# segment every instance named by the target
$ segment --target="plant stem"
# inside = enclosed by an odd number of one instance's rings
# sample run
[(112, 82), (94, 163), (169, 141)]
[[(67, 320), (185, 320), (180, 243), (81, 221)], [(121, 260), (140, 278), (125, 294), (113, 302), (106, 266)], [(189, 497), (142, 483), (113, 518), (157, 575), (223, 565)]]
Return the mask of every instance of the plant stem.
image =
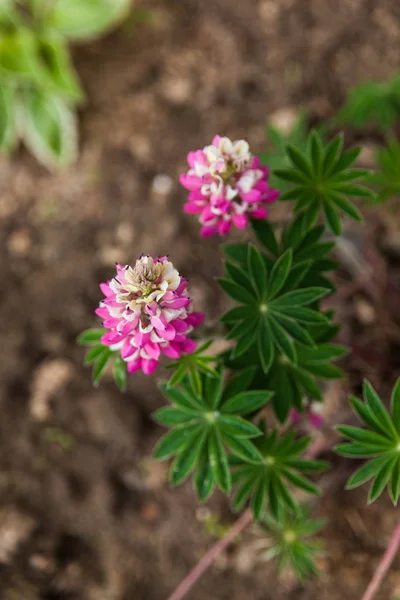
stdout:
[(193, 569), (179, 585), (168, 600), (181, 600), (214, 561), (218, 555), (222, 553), (239, 534), (244, 529), (251, 523), (253, 518), (250, 510), (248, 508), (221, 539), (205, 554)]
[(381, 584), (383, 579), (391, 565), (400, 545), (400, 521), (396, 527), (389, 544), (382, 558), (366, 591), (361, 600), (371, 600), (373, 599)]

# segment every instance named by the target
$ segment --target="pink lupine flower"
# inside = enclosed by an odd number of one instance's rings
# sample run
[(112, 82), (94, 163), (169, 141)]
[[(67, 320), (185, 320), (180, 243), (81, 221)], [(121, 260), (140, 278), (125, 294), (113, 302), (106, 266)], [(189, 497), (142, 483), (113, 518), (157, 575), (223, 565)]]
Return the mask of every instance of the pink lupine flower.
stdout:
[(320, 414), (322, 406), (320, 402), (313, 402), (306, 405), (304, 413), (300, 413), (297, 409), (292, 409), (289, 416), (290, 420), (294, 423), (301, 421), (303, 416), (305, 415), (308, 421), (313, 428), (319, 429), (324, 425), (324, 420), (321, 414)]
[(110, 330), (104, 334), (101, 341), (115, 351), (119, 351), (123, 360), (127, 362), (127, 372), (134, 372), (141, 369), (145, 374), (151, 374), (156, 368), (162, 354), (174, 359), (178, 358), (184, 353), (191, 353), (196, 349), (196, 343), (187, 336), (192, 329), (199, 326), (205, 317), (202, 313), (190, 312), (189, 308), (191, 300), (187, 292), (187, 281), (182, 277), (166, 257), (153, 259), (149, 256), (143, 256), (136, 261), (135, 267), (117, 265), (117, 276), (100, 287), (105, 296), (95, 313), (103, 319), (103, 326)]
[(180, 182), (189, 192), (189, 198), (184, 207), (185, 212), (199, 215), (199, 221), (202, 226), (200, 234), (203, 238), (215, 234), (224, 235), (228, 234), (233, 225), (241, 230), (247, 227), (249, 217), (257, 219), (265, 219), (268, 214), (266, 207), (278, 198), (279, 192), (268, 185), (268, 168), (261, 165), (258, 157), (254, 157), (250, 152), (248, 143), (244, 140), (232, 141), (228, 138), (217, 135), (213, 139), (212, 144), (196, 151), (189, 152), (187, 159), (190, 168), (187, 173), (180, 176)]

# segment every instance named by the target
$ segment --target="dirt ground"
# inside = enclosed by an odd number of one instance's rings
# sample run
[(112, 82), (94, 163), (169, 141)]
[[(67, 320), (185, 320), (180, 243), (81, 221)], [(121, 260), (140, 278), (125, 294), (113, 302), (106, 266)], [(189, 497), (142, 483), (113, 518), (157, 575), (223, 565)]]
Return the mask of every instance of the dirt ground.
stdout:
[[(151, 422), (151, 412), (163, 402), (154, 377), (131, 376), (127, 393), (120, 395), (109, 378), (96, 390), (92, 388), (89, 370), (82, 367), (83, 351), (74, 343), (78, 332), (96, 323), (92, 312), (101, 298), (97, 283), (111, 277), (115, 260), (127, 264), (141, 253), (169, 254), (181, 272), (189, 277), (196, 309), (206, 311), (208, 326), (214, 325), (224, 305), (214, 280), (221, 269), (217, 239), (199, 243), (197, 223), (182, 213), (183, 193), (176, 181), (188, 150), (206, 145), (216, 132), (249, 139), (254, 149), (262, 149), (265, 119), (306, 108), (314, 121), (333, 115), (351, 85), (364, 79), (388, 77), (398, 66), (400, 47), (400, 2), (393, 0), (180, 0), (143, 0), (138, 7), (153, 10), (151, 23), (135, 26), (132, 20), (106, 39), (74, 49), (76, 64), (89, 98), (80, 116), (81, 152), (78, 164), (64, 173), (50, 174), (23, 150), (11, 159), (0, 159), (0, 315), (0, 598), (6, 600), (164, 600), (215, 539), (210, 523), (215, 518), (225, 525), (234, 519), (225, 500), (217, 494), (199, 511), (190, 484), (171, 490), (166, 481), (166, 465), (152, 462), (151, 449), (162, 430)], [(194, 600), (338, 600), (361, 597), (399, 515), (385, 498), (367, 509), (365, 489), (343, 493), (344, 483), (354, 465), (325, 452), (335, 466), (321, 481), (324, 494), (315, 510), (330, 519), (323, 535), (326, 552), (320, 563), (322, 576), (301, 586), (289, 577), (279, 581), (273, 565), (258, 561), (252, 530), (211, 568), (188, 597)], [(343, 327), (341, 341), (350, 345), (354, 354), (342, 365), (350, 375), (347, 381), (327, 388), (327, 418), (336, 423), (348, 418), (346, 393), (357, 390), (364, 374), (385, 394), (400, 371), (400, 333), (398, 319), (400, 271), (400, 222), (385, 210), (366, 211), (366, 228), (350, 227), (338, 256), (345, 265), (337, 277), (338, 293), (333, 300)], [(378, 597), (382, 600), (400, 598), (399, 557)], [(346, 136), (363, 144), (366, 163), (379, 136), (372, 130)]]

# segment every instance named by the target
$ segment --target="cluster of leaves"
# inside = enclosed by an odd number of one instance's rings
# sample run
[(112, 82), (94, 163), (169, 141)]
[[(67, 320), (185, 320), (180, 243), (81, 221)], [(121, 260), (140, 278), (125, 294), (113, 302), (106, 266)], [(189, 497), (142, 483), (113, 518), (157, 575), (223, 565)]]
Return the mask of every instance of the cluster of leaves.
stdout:
[(84, 362), (85, 366), (93, 365), (92, 375), (93, 385), (98, 386), (108, 366), (112, 363), (113, 378), (118, 388), (124, 392), (126, 385), (126, 364), (121, 358), (119, 352), (113, 351), (107, 346), (103, 345), (101, 341), (102, 336), (108, 331), (104, 328), (92, 328), (82, 332), (77, 339), (78, 344), (89, 347)]
[(339, 135), (332, 139), (328, 144), (324, 145), (320, 135), (316, 131), (312, 131), (307, 139), (307, 152), (302, 152), (294, 146), (288, 145), (287, 152), (291, 162), (290, 168), (274, 170), (276, 175), (287, 182), (291, 183), (291, 189), (280, 196), (283, 201), (295, 201), (294, 213), (304, 211), (307, 226), (311, 226), (317, 219), (320, 213), (324, 214), (328, 226), (335, 235), (340, 235), (342, 229), (341, 212), (352, 219), (361, 222), (362, 218), (358, 209), (347, 197), (363, 197), (374, 198), (372, 190), (359, 183), (369, 174), (369, 170), (350, 168), (360, 153), (360, 148), (353, 148), (343, 152), (343, 136)]
[(173, 485), (181, 484), (192, 472), (194, 486), (200, 500), (206, 500), (217, 485), (225, 493), (230, 493), (233, 485), (237, 488), (233, 500), (233, 507), (236, 511), (249, 501), (256, 521), (264, 518), (268, 504), (273, 515), (278, 518), (285, 506), (297, 512), (297, 504), (288, 487), (293, 486), (314, 494), (318, 493), (316, 486), (301, 474), (319, 471), (326, 468), (326, 463), (300, 458), (310, 442), (310, 437), (297, 439), (293, 432), (280, 437), (277, 429), (267, 431), (264, 421), (258, 426), (253, 423), (254, 416), (271, 400), (272, 393), (264, 389), (247, 390), (255, 369), (249, 368), (238, 373), (225, 383), (222, 371), (217, 376), (201, 375), (201, 391), (194, 390), (188, 377), (183, 378), (179, 387), (163, 385), (162, 390), (172, 405), (158, 409), (154, 416), (159, 423), (171, 429), (161, 439), (155, 448), (155, 457), (159, 459), (175, 457), (170, 469), (170, 480)]
[(317, 380), (341, 377), (343, 372), (329, 363), (345, 355), (345, 348), (328, 343), (336, 333), (338, 327), (331, 322), (331, 314), (319, 311), (318, 300), (332, 291), (333, 287), (325, 274), (336, 267), (336, 262), (327, 257), (335, 243), (320, 240), (324, 230), (324, 226), (316, 226), (309, 229), (304, 228), (304, 214), (299, 214), (284, 230), (279, 241), (269, 223), (254, 221), (253, 225), (258, 239), (266, 254), (250, 244), (225, 244), (223, 250), (228, 259), (225, 263), (225, 276), (219, 282), (224, 291), (239, 304), (223, 315), (220, 320), (228, 327), (228, 338), (236, 341), (234, 349), (223, 357), (227, 366), (236, 369), (255, 364), (255, 370), (252, 385), (265, 387), (274, 393), (272, 402), (276, 416), (282, 424), (287, 418), (291, 407), (302, 410), (304, 398), (322, 400), (322, 392)]
[(358, 459), (363, 458), (370, 459), (357, 470), (347, 483), (347, 488), (351, 489), (359, 486), (372, 479), (367, 502), (371, 503), (376, 500), (387, 485), (393, 504), (397, 505), (400, 494), (400, 377), (393, 390), (391, 398), (391, 415), (386, 409), (383, 403), (369, 382), (365, 381), (363, 390), (364, 402), (354, 397), (350, 400), (355, 414), (367, 428), (365, 429), (343, 425), (337, 427), (338, 432), (350, 441), (349, 442), (338, 445), (335, 451), (344, 456)]
[[(311, 439), (294, 432), (289, 419), (291, 407), (301, 411), (312, 400), (323, 401), (323, 386), (325, 381), (343, 376), (342, 371), (332, 363), (346, 354), (346, 349), (332, 342), (338, 328), (334, 322), (332, 312), (321, 309), (321, 299), (335, 291), (328, 274), (338, 266), (330, 255), (335, 245), (324, 224), (316, 223), (321, 210), (330, 229), (336, 234), (341, 232), (340, 212), (360, 221), (360, 215), (347, 196), (368, 196), (372, 194), (358, 183), (368, 172), (351, 168), (359, 150), (343, 150), (343, 140), (340, 135), (325, 144), (319, 134), (312, 131), (302, 150), (292, 145), (287, 146), (286, 168), (276, 170), (276, 174), (293, 186), (283, 194), (283, 200), (296, 200), (295, 217), (284, 227), (275, 229), (266, 221), (252, 222), (256, 243), (232, 243), (222, 246), (226, 258), (224, 276), (218, 281), (221, 288), (236, 304), (220, 317), (233, 348), (218, 356), (206, 355), (209, 341), (191, 355), (184, 356), (172, 364), (173, 374), (162, 390), (169, 404), (156, 411), (154, 419), (168, 430), (155, 447), (156, 459), (172, 459), (169, 477), (172, 484), (177, 485), (191, 477), (197, 497), (204, 502), (217, 487), (232, 498), (232, 508), (237, 511), (249, 504), (256, 521), (268, 528), (274, 542), (267, 556), (279, 556), (280, 566), (291, 565), (301, 578), (315, 572), (314, 557), (318, 547), (307, 538), (321, 525), (310, 521), (298, 503), (297, 491), (318, 494), (318, 486), (312, 479), (328, 466), (322, 461), (309, 459), (304, 454)], [(86, 360), (93, 364), (96, 382), (113, 353), (101, 345), (102, 329), (83, 333), (80, 342), (93, 345)], [(386, 423), (385, 434), (375, 406), (363, 411), (380, 431), (374, 431), (375, 444), (367, 452), (392, 452), (396, 439)], [(390, 454), (388, 465), (397, 465)], [(341, 428), (348, 436), (354, 430)]]
[(71, 61), (68, 43), (90, 39), (99, 35), (120, 21), (129, 11), (132, 0), (34, 0), (0, 0), (0, 151), (12, 152), (21, 139), (40, 162), (49, 167), (69, 165), (77, 156), (77, 127), (75, 109), (85, 98)]
[(387, 145), (376, 152), (376, 158), (378, 166), (377, 171), (373, 173), (368, 177), (367, 182), (377, 191), (376, 203), (381, 203), (400, 196), (400, 145), (396, 138), (392, 137), (387, 140)]
[(369, 82), (363, 83), (352, 88), (338, 116), (338, 120), (358, 128), (372, 123), (378, 126), (385, 132), (390, 131), (400, 115), (400, 74), (395, 74), (391, 79), (385, 82)]
[(257, 545), (262, 549), (262, 558), (267, 561), (278, 558), (278, 569), (281, 573), (288, 566), (292, 568), (300, 580), (304, 580), (307, 576), (319, 574), (314, 561), (321, 552), (320, 542), (309, 538), (317, 533), (324, 525), (324, 521), (312, 518), (307, 507), (301, 506), (297, 512), (284, 511), (279, 520), (267, 515), (261, 523), (261, 533), (263, 537)]

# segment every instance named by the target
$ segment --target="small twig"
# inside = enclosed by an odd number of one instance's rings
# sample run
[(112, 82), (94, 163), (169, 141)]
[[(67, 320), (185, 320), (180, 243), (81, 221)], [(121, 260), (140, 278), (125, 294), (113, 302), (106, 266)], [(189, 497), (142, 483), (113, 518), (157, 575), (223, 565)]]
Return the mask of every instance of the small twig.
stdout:
[(381, 584), (383, 579), (391, 565), (400, 545), (400, 521), (395, 529), (389, 544), (382, 558), (366, 591), (361, 600), (371, 600), (373, 599)]
[(239, 534), (244, 529), (252, 522), (252, 513), (248, 508), (221, 539), (206, 553), (193, 569), (179, 585), (168, 600), (181, 600), (214, 561), (218, 555), (222, 553)]
[[(179, 585), (167, 600), (181, 600), (203, 574), (211, 565), (214, 561), (248, 525), (250, 525), (253, 519), (251, 510), (247, 509), (220, 540), (204, 555), (193, 569)], [(322, 436), (318, 436), (304, 453), (307, 458), (314, 458), (332, 445), (332, 439)]]

